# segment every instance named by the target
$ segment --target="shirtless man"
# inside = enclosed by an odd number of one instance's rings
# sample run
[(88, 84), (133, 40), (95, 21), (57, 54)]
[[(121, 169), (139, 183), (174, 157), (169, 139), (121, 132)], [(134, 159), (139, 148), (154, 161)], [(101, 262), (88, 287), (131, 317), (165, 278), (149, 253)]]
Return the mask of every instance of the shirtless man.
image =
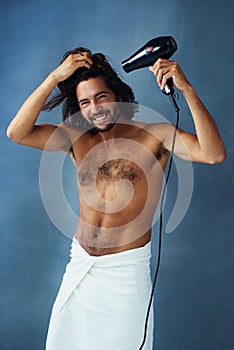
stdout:
[[(64, 151), (69, 153), (77, 169), (77, 178), (80, 207), (80, 216), (73, 244), (73, 253), (76, 257), (86, 253), (83, 258), (96, 263), (103, 256), (116, 259), (124, 253), (135, 252), (137, 257), (150, 242), (152, 221), (161, 191), (163, 175), (171, 150), (175, 126), (165, 123), (157, 123), (149, 124), (132, 120), (136, 106), (131, 88), (120, 80), (102, 54), (92, 54), (88, 49), (78, 48), (66, 54), (62, 62), (27, 99), (9, 125), (7, 132), (8, 137), (18, 143), (43, 150), (54, 151)], [(183, 93), (191, 112), (196, 130), (196, 136), (178, 128), (174, 152), (176, 156), (186, 160), (211, 164), (222, 162), (225, 158), (225, 149), (218, 130), (214, 121), (180, 68), (177, 62), (159, 59), (150, 69), (154, 75), (160, 88), (164, 89), (167, 79), (173, 78), (174, 86)], [(87, 283), (86, 291), (95, 288), (83, 278), (82, 283), (75, 282), (72, 290), (66, 296), (60, 297), (70, 282), (63, 282), (56, 306), (53, 311), (49, 334), (47, 341), (47, 350), (75, 349), (74, 333), (82, 334), (82, 330), (74, 331), (78, 322), (75, 315), (64, 312), (68, 295), (71, 305), (76, 305), (74, 289), (80, 290), (80, 301), (83, 287)], [(144, 316), (148, 299), (149, 283), (143, 299), (146, 299), (142, 313), (134, 316), (133, 327), (126, 332), (119, 331), (113, 313), (110, 328), (103, 333), (97, 329), (98, 323), (102, 323), (100, 315), (92, 327), (99, 335), (91, 341), (84, 330), (84, 340), (78, 340), (81, 349), (115, 349), (111, 342), (115, 337), (110, 330), (114, 328), (118, 338), (122, 340), (116, 349), (136, 349), (142, 336)], [(38, 116), (56, 84), (61, 91), (60, 95), (48, 102), (46, 108), (51, 109), (65, 100), (63, 111), (64, 123), (58, 125), (44, 124), (36, 125)], [(151, 349), (153, 343), (151, 338), (144, 349)], [(140, 299), (135, 299), (135, 308), (139, 307)], [(96, 299), (96, 304), (101, 303), (101, 299)], [(107, 296), (109, 306), (113, 306)], [(69, 322), (71, 326), (64, 332)], [(130, 307), (129, 300), (125, 307)], [(133, 345), (133, 338), (138, 338)], [(77, 313), (81, 313), (80, 305)], [(126, 328), (130, 327), (126, 320)], [(94, 289), (93, 294), (99, 295)], [(90, 297), (87, 302), (92, 304)], [(135, 257), (130, 257), (133, 262)]]

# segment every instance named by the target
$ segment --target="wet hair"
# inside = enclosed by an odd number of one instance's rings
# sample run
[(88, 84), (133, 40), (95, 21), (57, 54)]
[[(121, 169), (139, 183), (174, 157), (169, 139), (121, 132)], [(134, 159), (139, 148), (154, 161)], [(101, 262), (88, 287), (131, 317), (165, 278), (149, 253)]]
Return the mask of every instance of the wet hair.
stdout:
[[(49, 99), (44, 106), (43, 110), (49, 111), (63, 103), (62, 108), (63, 121), (68, 122), (74, 114), (80, 111), (80, 109), (76, 94), (76, 88), (79, 83), (83, 81), (86, 81), (91, 78), (101, 77), (104, 81), (108, 89), (110, 89), (115, 94), (116, 98), (120, 97), (121, 102), (121, 110), (125, 118), (132, 119), (138, 108), (138, 104), (135, 100), (135, 97), (131, 87), (121, 80), (108, 61), (104, 54), (98, 53), (93, 54), (88, 48), (79, 47), (71, 51), (68, 51), (63, 57), (61, 64), (69, 55), (87, 52), (93, 62), (90, 68), (82, 67), (78, 68), (70, 77), (65, 80), (58, 83), (57, 87), (59, 91), (58, 93)], [(76, 125), (82, 128), (86, 128), (86, 123), (81, 113), (78, 113), (78, 117), (76, 114)]]

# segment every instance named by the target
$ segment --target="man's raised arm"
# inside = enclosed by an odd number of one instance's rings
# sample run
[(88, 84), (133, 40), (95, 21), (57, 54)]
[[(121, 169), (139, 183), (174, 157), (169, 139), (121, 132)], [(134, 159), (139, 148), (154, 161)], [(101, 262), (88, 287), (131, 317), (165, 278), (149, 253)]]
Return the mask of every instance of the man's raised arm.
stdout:
[[(39, 115), (47, 99), (52, 91), (59, 82), (65, 80), (75, 72), (79, 67), (89, 67), (92, 63), (86, 52), (79, 54), (72, 54), (67, 57), (61, 65), (48, 75), (48, 76), (41, 84), (27, 99), (21, 107), (16, 115), (7, 128), (7, 136), (15, 142), (39, 149), (44, 149), (48, 140), (52, 134), (58, 127), (58, 126), (50, 124), (43, 124), (35, 125)], [(65, 150), (69, 149), (69, 139), (62, 127), (61, 127), (59, 132), (55, 133), (54, 140), (50, 143), (49, 150)]]
[[(172, 77), (174, 84), (183, 94), (191, 111), (196, 131), (196, 135), (191, 134), (178, 129), (178, 136), (176, 139), (175, 150), (175, 154), (180, 157), (187, 160), (212, 164), (213, 163), (218, 163), (224, 160), (226, 156), (226, 151), (217, 127), (213, 119), (180, 68), (177, 62), (161, 59), (159, 59), (150, 69), (154, 74), (161, 89), (164, 89), (168, 79)], [(168, 124), (164, 129), (164, 135), (162, 136), (163, 142), (166, 148), (171, 151), (174, 128), (172, 125)]]

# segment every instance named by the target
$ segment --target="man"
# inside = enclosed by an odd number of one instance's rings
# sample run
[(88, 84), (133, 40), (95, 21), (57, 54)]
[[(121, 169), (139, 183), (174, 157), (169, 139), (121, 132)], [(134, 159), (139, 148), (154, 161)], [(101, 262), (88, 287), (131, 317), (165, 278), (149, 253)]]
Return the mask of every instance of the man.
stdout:
[[(8, 127), (7, 135), (16, 142), (43, 150), (68, 152), (76, 166), (78, 175), (77, 179), (80, 207), (80, 217), (72, 244), (71, 260), (67, 267), (58, 295), (53, 308), (47, 340), (47, 350), (84, 349), (106, 349), (137, 350), (140, 346), (143, 335), (145, 318), (151, 287), (149, 266), (151, 230), (153, 216), (160, 196), (164, 171), (172, 148), (174, 127), (168, 123), (157, 123), (149, 124), (132, 120), (137, 107), (132, 89), (119, 78), (102, 54), (93, 54), (85, 48), (78, 48), (67, 53), (59, 67), (54, 70), (31, 95), (22, 106)], [(175, 155), (186, 160), (213, 164), (225, 160), (225, 149), (215, 123), (177, 63), (169, 60), (159, 59), (150, 69), (156, 78), (158, 84), (163, 90), (168, 79), (173, 78), (174, 86), (182, 92), (189, 106), (195, 124), (196, 136), (178, 129), (174, 149)], [(45, 124), (35, 125), (37, 118), (42, 109), (51, 110), (63, 101), (63, 115), (64, 123), (57, 125)], [(151, 311), (147, 336), (144, 349), (152, 349), (153, 329), (153, 316)], [(45, 102), (57, 84), (61, 92)]]

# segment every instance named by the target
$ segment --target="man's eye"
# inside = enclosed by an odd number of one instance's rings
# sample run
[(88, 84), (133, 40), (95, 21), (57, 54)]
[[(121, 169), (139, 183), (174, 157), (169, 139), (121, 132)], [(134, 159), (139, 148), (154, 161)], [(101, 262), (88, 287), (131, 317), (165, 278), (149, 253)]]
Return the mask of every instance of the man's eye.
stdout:
[(81, 103), (80, 101), (80, 106), (83, 107), (87, 106), (88, 105), (88, 101), (82, 101)]
[(106, 95), (104, 94), (100, 95), (98, 97), (99, 100), (102, 100), (106, 98)]

